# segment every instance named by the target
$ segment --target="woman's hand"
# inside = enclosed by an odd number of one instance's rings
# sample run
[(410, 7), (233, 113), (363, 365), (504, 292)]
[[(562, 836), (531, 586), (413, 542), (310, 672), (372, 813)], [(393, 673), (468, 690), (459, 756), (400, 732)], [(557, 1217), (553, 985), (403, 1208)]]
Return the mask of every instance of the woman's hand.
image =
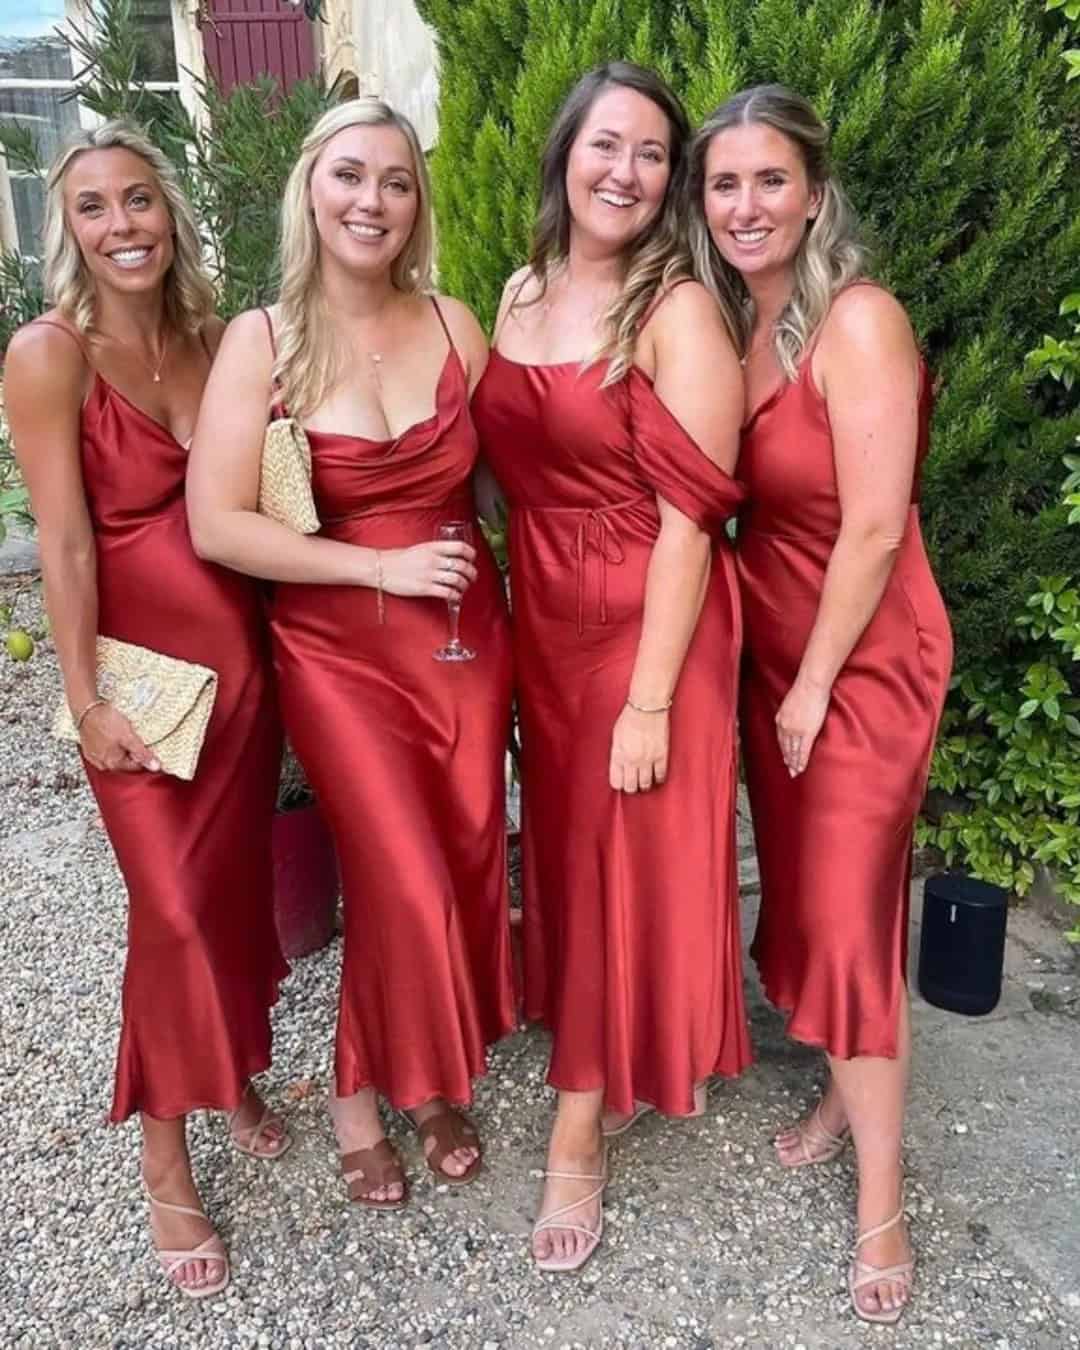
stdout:
[(84, 756), (95, 769), (110, 772), (137, 772), (145, 770), (156, 772), (160, 770), (160, 762), (136, 734), (129, 721), (112, 705), (104, 703), (94, 707), (86, 714), (80, 729), (80, 743)]
[(400, 596), (429, 596), (449, 600), (460, 600), (465, 591), (478, 575), (474, 562), (476, 549), (465, 542), (436, 540), (403, 549), (380, 550), (383, 589), (388, 593)]
[(822, 686), (796, 681), (784, 699), (775, 718), (779, 743), (784, 762), (791, 776), (795, 777), (806, 769), (813, 746), (824, 722), (829, 704), (830, 690)]
[(664, 782), (667, 774), (669, 752), (670, 718), (668, 712), (642, 713), (626, 705), (621, 712), (613, 730), (608, 780), (613, 789), (631, 793), (647, 790)]

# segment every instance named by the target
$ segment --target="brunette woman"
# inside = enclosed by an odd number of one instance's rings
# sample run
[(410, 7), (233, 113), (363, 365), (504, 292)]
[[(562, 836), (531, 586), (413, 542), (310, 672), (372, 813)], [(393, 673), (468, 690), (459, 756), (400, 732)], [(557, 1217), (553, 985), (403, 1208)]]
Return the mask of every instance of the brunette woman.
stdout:
[[(129, 941), (112, 1121), (142, 1113), (144, 1182), (150, 1201), (153, 1238), (163, 1270), (184, 1294), (200, 1298), (224, 1289), (229, 1273), (225, 1249), (201, 1210), (185, 1143), (185, 1116), (199, 1107), (229, 1110), (232, 1143), (254, 1157), (279, 1158), (292, 1141), (248, 1082), (270, 1058), (269, 1010), (285, 970), (273, 926), (269, 839), (281, 749), (259, 596), (250, 582), (197, 559), (188, 536), (183, 491), (187, 449), (219, 330), (192, 212), (164, 155), (133, 129), (115, 121), (85, 134), (57, 158), (48, 177), (44, 281), (56, 308), (15, 335), (8, 350), (4, 380), (7, 414), (38, 524), (47, 605), (69, 705), (78, 728), (84, 763), (129, 892)], [(101, 695), (96, 682), (95, 637), (101, 634), (212, 668), (218, 673), (216, 698), (193, 782), (166, 775), (126, 718)]]
[(556, 117), (543, 156), (541, 202), (532, 259), (506, 288), (492, 360), (473, 404), (485, 454), (510, 501), (511, 581), (523, 752), (526, 1007), (554, 1033), (548, 1080), (559, 1090), (545, 1191), (531, 1249), (542, 1270), (576, 1270), (600, 1242), (606, 1163), (603, 1133), (615, 1134), (647, 1108), (682, 1117), (700, 1111), (705, 1081), (713, 1074), (737, 1074), (748, 1062), (736, 901), (733, 807), (735, 772), (734, 719), (740, 628), (733, 559), (721, 527), (742, 496), (732, 479), (743, 400), (738, 364), (717, 305), (689, 273), (677, 226), (687, 122), (678, 100), (651, 71), (620, 62), (594, 69), (576, 84)]
[(692, 147), (689, 198), (697, 272), (722, 303), (745, 364), (749, 408), (737, 473), (750, 492), (737, 546), (749, 652), (742, 707), (746, 766), (762, 875), (762, 907), (753, 949), (768, 997), (787, 1014), (789, 1035), (827, 1051), (831, 1073), (825, 1096), (809, 1117), (776, 1138), (779, 1161), (789, 1167), (828, 1161), (853, 1137), (859, 1166), (858, 1236), (850, 1272), (851, 1302), (864, 1320), (896, 1322), (909, 1296), (913, 1264), (903, 1213), (901, 1136), (911, 1046), (905, 971), (912, 836), (952, 663), (950, 628), (921, 540), (917, 507), (919, 473), (928, 445), (932, 387), (903, 309), (887, 291), (866, 282), (850, 209), (827, 164), (827, 131), (807, 101), (779, 86), (761, 86), (736, 95), (705, 122)]
[[(471, 1182), (480, 1165), (480, 1138), (462, 1111), (485, 1064), (485, 1047), (513, 1027), (503, 802), (503, 755), (509, 711), (509, 642), (500, 579), (474, 521), (469, 480), (478, 449), (467, 403), (488, 356), (481, 331), (465, 306), (432, 293), (432, 215), (424, 157), (410, 123), (381, 102), (367, 97), (328, 111), (309, 133), (285, 190), (280, 301), (272, 310), (244, 313), (229, 326), (207, 390), (192, 455), (188, 502), (197, 550), (239, 571), (277, 581), (271, 624), (285, 727), (332, 826), (343, 874), (345, 938), (332, 1113), (350, 1199), (382, 1210), (406, 1203), (406, 1174), (379, 1121), (378, 1095), (413, 1115), (429, 1167), (440, 1182)], [(270, 413), (299, 418), (311, 444), (320, 534), (305, 537), (256, 512), (262, 442)], [(441, 662), (450, 611), (460, 607), (461, 642), (474, 658)]]

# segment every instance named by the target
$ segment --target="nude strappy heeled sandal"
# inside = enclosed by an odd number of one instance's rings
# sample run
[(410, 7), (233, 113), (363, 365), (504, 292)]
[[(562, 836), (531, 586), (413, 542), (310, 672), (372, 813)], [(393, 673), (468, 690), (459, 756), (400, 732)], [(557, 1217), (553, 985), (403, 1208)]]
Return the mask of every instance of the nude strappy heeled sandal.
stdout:
[[(858, 1317), (867, 1322), (883, 1324), (895, 1324), (901, 1316), (909, 1301), (915, 1263), (914, 1259), (886, 1267), (876, 1267), (858, 1259), (859, 1249), (868, 1241), (880, 1235), (896, 1225), (904, 1218), (905, 1210), (902, 1196), (899, 1211), (889, 1220), (871, 1228), (859, 1235), (853, 1248), (848, 1277), (849, 1292), (853, 1309)], [(869, 1310), (862, 1307), (856, 1298), (859, 1291), (871, 1285), (892, 1281), (904, 1285), (908, 1296), (900, 1306), (890, 1309)]]
[[(227, 1252), (219, 1236), (214, 1232), (201, 1243), (191, 1250), (178, 1250), (154, 1248), (155, 1255), (169, 1283), (186, 1297), (197, 1299), (205, 1298), (222, 1292), (230, 1282), (230, 1267)], [(172, 1275), (180, 1266), (193, 1261), (215, 1261), (223, 1264), (223, 1274), (218, 1281), (202, 1286), (190, 1286), (173, 1280)], [(209, 1221), (205, 1213), (191, 1207), (162, 1201), (156, 1198), (144, 1184), (144, 1190), (151, 1206), (166, 1211)]]
[(596, 1229), (591, 1229), (581, 1224), (562, 1222), (563, 1216), (603, 1196), (608, 1180), (606, 1144), (602, 1157), (601, 1174), (583, 1174), (547, 1169), (543, 1174), (545, 1179), (549, 1178), (584, 1181), (594, 1181), (600, 1183), (595, 1189), (580, 1199), (557, 1208), (535, 1222), (532, 1232), (533, 1239), (541, 1232), (551, 1229), (562, 1229), (584, 1234), (589, 1240), (578, 1256), (565, 1260), (555, 1257), (539, 1258), (533, 1252), (533, 1260), (538, 1270), (552, 1272), (571, 1273), (580, 1270), (596, 1251), (602, 1238), (604, 1219), (602, 1206)]
[(635, 1106), (633, 1112), (620, 1124), (610, 1129), (602, 1130), (603, 1139), (608, 1140), (618, 1138), (633, 1128), (641, 1119), (656, 1109), (650, 1104), (645, 1103)]
[[(819, 1101), (808, 1120), (799, 1122), (792, 1127), (798, 1134), (802, 1156), (790, 1161), (778, 1158), (782, 1167), (793, 1168), (829, 1162), (836, 1158), (846, 1146), (850, 1138), (850, 1130), (846, 1125), (839, 1135), (832, 1134), (824, 1125)], [(778, 1135), (773, 1141), (779, 1155)]]
[[(238, 1129), (233, 1124), (240, 1109), (240, 1105), (226, 1116), (229, 1141), (237, 1150), (247, 1155), (263, 1161), (275, 1161), (284, 1156), (292, 1146), (294, 1139), (279, 1116), (266, 1103), (256, 1124)], [(282, 1127), (277, 1149), (271, 1150), (257, 1148), (256, 1143), (267, 1124), (272, 1119)], [(242, 1107), (250, 1089), (250, 1083), (241, 1100)]]

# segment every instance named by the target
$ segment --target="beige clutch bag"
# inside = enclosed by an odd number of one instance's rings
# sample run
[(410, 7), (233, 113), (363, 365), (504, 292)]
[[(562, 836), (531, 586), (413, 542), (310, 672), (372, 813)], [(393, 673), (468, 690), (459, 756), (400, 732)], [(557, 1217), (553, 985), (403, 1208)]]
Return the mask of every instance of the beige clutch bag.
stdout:
[[(211, 669), (117, 639), (97, 637), (97, 686), (99, 693), (130, 721), (136, 733), (157, 757), (164, 771), (185, 780), (193, 779), (217, 691), (217, 673)], [(55, 713), (52, 732), (59, 739), (78, 742), (79, 737), (65, 699)]]
[(302, 534), (316, 533), (320, 527), (311, 488), (312, 466), (310, 447), (304, 429), (291, 416), (273, 419), (267, 427), (262, 454), (258, 500), (258, 512)]

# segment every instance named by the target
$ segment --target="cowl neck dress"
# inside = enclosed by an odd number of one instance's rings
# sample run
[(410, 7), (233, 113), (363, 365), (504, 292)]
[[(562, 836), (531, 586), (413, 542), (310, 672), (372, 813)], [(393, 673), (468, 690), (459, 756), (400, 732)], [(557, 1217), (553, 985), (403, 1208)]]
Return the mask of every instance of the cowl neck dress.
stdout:
[(899, 1007), (905, 990), (910, 869), (914, 822), (921, 804), (952, 667), (950, 624), (923, 544), (918, 515), (919, 475), (928, 451), (933, 388), (925, 365), (921, 365), (917, 464), (903, 539), (881, 602), (833, 685), (828, 712), (804, 773), (792, 780), (783, 763), (776, 735), (775, 716), (793, 682), (817, 614), (825, 573), (842, 522), (827, 403), (814, 383), (808, 350), (795, 381), (778, 387), (753, 412), (744, 430), (736, 472), (749, 496), (738, 530), (738, 568), (746, 627), (746, 664), (740, 708), (745, 763), (762, 885), (760, 916), (752, 949), (769, 1000), (789, 1015), (788, 1034), (839, 1057), (896, 1055)]
[(435, 539), (440, 522), (472, 520), (479, 575), (463, 597), (461, 639), (478, 654), (473, 662), (446, 665), (432, 658), (449, 634), (447, 604), (439, 598), (384, 596), (382, 621), (374, 588), (307, 584), (277, 584), (272, 617), (274, 657), (286, 730), (332, 829), (343, 877), (344, 947), (336, 1048), (337, 1092), (345, 1097), (371, 1085), (402, 1110), (439, 1097), (460, 1105), (471, 1101), (473, 1080), (485, 1070), (485, 1047), (514, 1027), (506, 868), (504, 755), (510, 716), (510, 644), (501, 577), (475, 520), (470, 480), (477, 453), (465, 368), (443, 323), (449, 349), (437, 384), (434, 413), (389, 441), (310, 429), (314, 495), (323, 537), (384, 551)]

